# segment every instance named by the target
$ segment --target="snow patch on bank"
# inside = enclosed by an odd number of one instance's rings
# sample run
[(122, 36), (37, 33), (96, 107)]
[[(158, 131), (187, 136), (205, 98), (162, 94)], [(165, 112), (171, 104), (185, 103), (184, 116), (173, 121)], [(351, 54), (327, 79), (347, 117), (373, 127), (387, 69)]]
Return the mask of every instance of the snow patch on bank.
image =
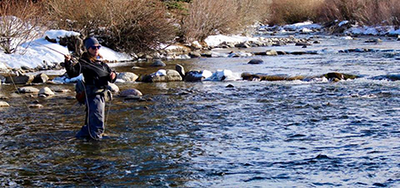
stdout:
[(400, 35), (400, 29), (397, 29), (393, 26), (364, 26), (354, 25), (343, 33), (346, 33), (344, 34), (361, 35), (367, 35), (380, 36), (389, 35), (393, 36)]
[(205, 41), (207, 45), (211, 47), (215, 47), (219, 45), (224, 42), (231, 43), (239, 43), (249, 41), (256, 41), (259, 39), (256, 37), (248, 37), (237, 35), (229, 35), (231, 36), (224, 35), (218, 34), (220, 35), (212, 35), (206, 38)]
[(79, 36), (80, 36), (80, 33), (72, 31), (58, 30), (50, 30), (45, 32), (44, 37), (46, 37), (46, 36), (51, 39), (56, 39), (58, 43), (59, 41), (59, 39), (64, 37)]
[[(52, 39), (58, 39), (62, 37), (75, 35), (79, 35), (79, 33), (71, 31), (59, 30), (50, 30), (45, 33), (43, 37), (27, 43), (22, 44), (20, 48), (15, 53), (11, 54), (5, 54), (4, 52), (0, 52), (0, 69), (4, 70), (8, 68), (19, 68), (23, 66), (34, 68), (45, 64), (49, 65), (53, 65), (64, 61), (64, 54), (69, 54), (67, 47), (59, 45), (58, 43), (52, 43), (44, 39), (47, 36)], [(103, 46), (100, 50), (100, 54), (102, 55), (105, 60), (114, 61), (128, 61), (133, 59), (132, 57), (126, 54), (114, 51), (109, 48)]]
[(323, 27), (319, 24), (315, 24), (311, 21), (308, 21), (304, 22), (288, 25), (282, 27), (286, 30), (294, 31), (303, 30), (307, 30), (320, 29)]

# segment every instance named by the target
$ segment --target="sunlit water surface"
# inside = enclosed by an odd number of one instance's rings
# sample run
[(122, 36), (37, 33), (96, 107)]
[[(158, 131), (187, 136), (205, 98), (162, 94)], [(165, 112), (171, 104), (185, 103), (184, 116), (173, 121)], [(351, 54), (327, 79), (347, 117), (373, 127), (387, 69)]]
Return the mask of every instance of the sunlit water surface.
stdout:
[[(107, 105), (106, 133), (111, 137), (98, 142), (77, 140), (72, 137), (83, 124), (84, 108), (75, 103), (72, 92), (64, 94), (58, 92), (55, 97), (46, 99), (16, 94), (14, 85), (2, 86), (0, 92), (12, 107), (0, 109), (0, 186), (21, 187), (39, 186), (44, 187), (74, 186), (103, 187), (113, 186), (146, 187), (363, 187), (400, 187), (400, 133), (399, 129), (400, 103), (400, 82), (372, 79), (377, 76), (399, 74), (399, 60), (384, 52), (363, 53), (327, 53), (316, 55), (261, 57), (266, 63), (259, 65), (246, 64), (251, 58), (206, 58), (166, 62), (171, 69), (178, 63), (188, 70), (206, 70), (228, 69), (238, 74), (245, 72), (295, 76), (315, 76), (335, 71), (363, 76), (359, 79), (336, 82), (316, 81), (289, 81), (271, 82), (243, 81), (188, 83), (184, 82), (158, 83), (133, 83), (119, 84), (120, 89), (137, 88), (144, 94), (145, 101), (128, 101), (118, 97)], [(362, 41), (346, 41), (324, 37), (320, 46), (316, 45), (312, 48), (342, 49), (365, 46)], [(140, 74), (154, 72), (154, 67), (135, 70), (126, 67), (114, 67), (119, 71), (130, 71)], [(386, 41), (373, 47), (379, 49), (387, 48), (396, 49), (397, 41)], [(35, 109), (26, 107), (33, 103), (41, 103), (45, 108)], [(51, 88), (60, 87), (73, 90), (73, 85), (47, 85)], [(298, 47), (285, 46), (290, 50), (302, 50)], [(261, 51), (267, 48), (249, 49)], [(235, 87), (225, 87), (230, 84)]]

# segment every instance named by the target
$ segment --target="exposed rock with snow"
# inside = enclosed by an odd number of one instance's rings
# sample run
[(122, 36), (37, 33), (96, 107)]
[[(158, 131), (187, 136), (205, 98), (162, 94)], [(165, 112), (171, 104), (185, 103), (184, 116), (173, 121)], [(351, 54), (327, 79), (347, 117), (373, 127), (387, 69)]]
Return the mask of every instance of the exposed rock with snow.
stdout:
[(194, 82), (203, 81), (203, 80), (212, 76), (212, 72), (211, 72), (207, 70), (202, 70), (204, 71), (191, 71), (187, 72), (184, 78), (184, 81), (190, 82)]
[(205, 81), (232, 81), (238, 78), (236, 78), (236, 77), (231, 70), (218, 70), (212, 74), (213, 75), (209, 77), (205, 79), (203, 80)]
[(201, 49), (204, 47), (197, 41), (193, 41), (195, 42), (192, 42), (190, 46), (194, 49)]
[(158, 71), (149, 75), (146, 75), (141, 78), (142, 82), (165, 82), (178, 81), (182, 81), (182, 78), (180, 74), (175, 70), (167, 69), (169, 70), (166, 70), (162, 69)]

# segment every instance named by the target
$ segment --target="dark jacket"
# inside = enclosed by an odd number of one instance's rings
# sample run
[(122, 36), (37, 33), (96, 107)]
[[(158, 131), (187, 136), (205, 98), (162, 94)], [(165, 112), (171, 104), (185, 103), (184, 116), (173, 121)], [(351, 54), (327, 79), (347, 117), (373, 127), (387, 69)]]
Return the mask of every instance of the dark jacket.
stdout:
[(65, 66), (67, 73), (70, 78), (78, 76), (81, 72), (83, 74), (85, 85), (92, 86), (94, 86), (99, 89), (104, 89), (108, 86), (108, 82), (115, 82), (115, 79), (111, 81), (110, 75), (112, 71), (108, 65), (102, 61), (91, 58), (89, 54), (86, 51), (75, 65), (72, 61), (67, 61), (65, 62)]

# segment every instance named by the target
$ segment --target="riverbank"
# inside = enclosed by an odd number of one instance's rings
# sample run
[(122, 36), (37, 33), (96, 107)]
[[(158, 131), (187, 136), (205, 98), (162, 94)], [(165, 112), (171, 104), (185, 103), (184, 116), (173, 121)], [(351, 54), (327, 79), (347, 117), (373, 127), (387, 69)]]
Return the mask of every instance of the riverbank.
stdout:
[[(100, 51), (104, 58), (110, 62), (147, 61), (154, 59), (170, 60), (195, 58), (204, 57), (246, 57), (260, 55), (248, 49), (258, 47), (279, 47), (291, 44), (305, 48), (320, 43), (317, 37), (324, 36), (329, 36), (333, 30), (342, 31), (341, 33), (334, 33), (350, 40), (365, 40), (366, 43), (379, 43), (382, 39), (393, 40), (399, 40), (400, 29), (396, 29), (390, 26), (386, 27), (371, 27), (352, 25), (348, 22), (338, 22), (333, 26), (327, 27), (309, 22), (305, 22), (291, 25), (267, 27), (269, 26), (255, 26), (251, 35), (247, 36), (235, 35), (214, 35), (207, 37), (203, 43), (195, 42), (188, 44), (183, 44), (161, 45), (156, 53), (144, 54), (133, 54), (132, 56), (122, 53), (116, 52), (106, 47), (102, 48)], [(68, 37), (80, 37), (79, 33), (69, 31), (57, 30), (50, 30), (45, 33), (43, 37), (22, 45), (19, 51), (13, 54), (5, 54), (0, 51), (0, 71), (7, 72), (11, 69), (17, 70), (21, 68), (29, 72), (42, 70), (61, 69), (59, 65), (63, 60), (63, 54), (67, 54), (73, 52), (69, 46), (75, 45), (75, 43), (61, 42), (59, 41), (70, 41)], [(218, 53), (219, 49), (228, 49), (228, 53)], [(316, 52), (305, 51), (298, 53), (303, 54)], [(282, 52), (277, 54), (293, 54), (293, 53)], [(350, 50), (343, 47), (343, 51)]]

